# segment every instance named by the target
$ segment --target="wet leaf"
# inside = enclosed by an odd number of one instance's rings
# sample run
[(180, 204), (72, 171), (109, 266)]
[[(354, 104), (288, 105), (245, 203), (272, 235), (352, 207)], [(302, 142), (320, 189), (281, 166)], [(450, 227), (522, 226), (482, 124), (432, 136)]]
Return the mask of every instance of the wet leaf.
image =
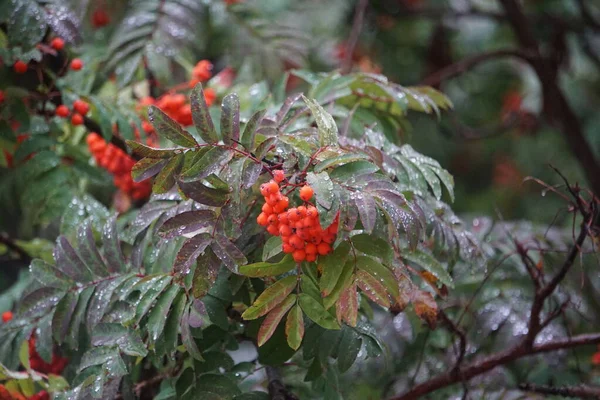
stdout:
[(332, 253), (324, 257), (320, 257), (318, 264), (322, 271), (322, 275), (319, 282), (320, 289), (322, 298), (328, 296), (333, 290), (341, 275), (348, 256), (350, 251), (350, 244), (347, 242), (342, 242)]
[(221, 263), (214, 253), (211, 249), (207, 249), (197, 260), (197, 264), (194, 273), (192, 284), (192, 292), (194, 297), (198, 299), (204, 297), (214, 285), (221, 267)]
[(373, 198), (370, 194), (366, 193), (359, 193), (354, 195), (354, 202), (359, 214), (361, 222), (366, 233), (372, 233), (375, 226), (377, 214), (377, 209), (376, 204)]
[(297, 303), (290, 311), (286, 319), (285, 332), (287, 339), (287, 343), (292, 349), (297, 350), (300, 346), (302, 342), (304, 335), (304, 325), (303, 314), (302, 310)]
[(30, 270), (32, 277), (45, 287), (50, 287), (60, 289), (68, 289), (75, 283), (63, 272), (54, 266), (39, 259), (34, 259), (31, 263)]
[(191, 238), (186, 241), (178, 253), (174, 263), (173, 270), (176, 276), (183, 277), (189, 273), (191, 266), (212, 241), (213, 239), (209, 233), (202, 233)]
[(154, 148), (150, 147), (138, 142), (130, 140), (126, 141), (127, 146), (131, 149), (133, 153), (143, 158), (168, 159), (181, 152), (181, 149), (173, 148), (172, 149)]
[(82, 260), (90, 271), (95, 275), (101, 277), (108, 275), (108, 270), (102, 259), (95, 243), (90, 220), (88, 218), (78, 230), (78, 252)]
[(349, 259), (344, 265), (339, 278), (335, 286), (329, 295), (323, 299), (323, 304), (326, 309), (328, 309), (336, 303), (340, 297), (343, 291), (352, 283), (353, 273), (355, 268), (355, 264), (353, 259)]
[(363, 270), (359, 270), (356, 275), (356, 280), (357, 286), (361, 289), (363, 293), (373, 301), (378, 304), (386, 308), (390, 306), (389, 297), (385, 287), (381, 282), (371, 275)]
[(268, 239), (263, 248), (263, 252), (262, 257), (263, 261), (266, 261), (282, 252), (282, 242), (281, 237), (277, 236), (273, 236)]
[(73, 315), (79, 299), (79, 293), (71, 291), (68, 291), (57, 305), (52, 320), (52, 336), (58, 344), (62, 344), (64, 340), (66, 340)]
[(180, 125), (161, 110), (158, 107), (151, 105), (148, 110), (148, 118), (159, 135), (168, 139), (174, 143), (184, 147), (194, 147), (198, 144), (190, 133), (184, 130)]
[(339, 343), (337, 363), (340, 372), (342, 373), (347, 371), (353, 364), (362, 346), (362, 338), (355, 330), (345, 326), (342, 332), (342, 336)]
[(284, 316), (296, 302), (296, 294), (291, 294), (285, 299), (279, 305), (271, 310), (263, 321), (259, 330), (257, 338), (257, 343), (259, 347), (269, 340), (275, 331), (275, 330)]
[(317, 203), (327, 210), (331, 210), (334, 199), (334, 190), (333, 183), (326, 172), (322, 172), (318, 174), (311, 173), (310, 171), (307, 175), (307, 182), (314, 190)]
[(180, 326), (182, 342), (189, 353), (195, 360), (203, 361), (203, 358), (191, 333), (189, 322), (190, 309), (191, 305), (189, 306), (186, 305), (181, 319)]
[(358, 297), (356, 287), (357, 286), (353, 284), (344, 290), (341, 294), (339, 300), (336, 304), (336, 314), (339, 325), (344, 321), (349, 325), (353, 327), (357, 325), (358, 307)]
[(181, 291), (174, 301), (166, 321), (164, 331), (164, 348), (169, 353), (175, 351), (178, 344), (179, 333), (180, 329), (180, 322), (186, 306), (186, 295)]
[(323, 109), (323, 107), (314, 100), (302, 96), (304, 101), (310, 109), (316, 121), (319, 132), (319, 142), (321, 146), (329, 146), (338, 144), (338, 130), (335, 122), (332, 116)]
[(172, 280), (172, 276), (168, 275), (162, 277), (158, 280), (150, 287), (144, 292), (142, 292), (142, 295), (136, 305), (135, 316), (135, 320), (134, 322), (137, 326), (146, 315), (153, 305), (156, 299), (171, 282)]
[(146, 326), (149, 334), (149, 338), (152, 342), (156, 342), (164, 330), (168, 315), (171, 310), (171, 306), (179, 293), (181, 293), (181, 288), (176, 285), (171, 285), (167, 290), (163, 292), (157, 300), (156, 303), (149, 314), (148, 320)]
[(178, 182), (179, 187), (184, 194), (191, 199), (201, 204), (216, 207), (223, 206), (228, 199), (230, 194), (229, 188), (220, 186), (216, 188), (210, 187), (206, 185), (201, 181), (187, 183), (183, 182)]
[(159, 173), (164, 167), (168, 161), (167, 159), (143, 158), (134, 165), (131, 172), (134, 182), (141, 182)]
[(359, 154), (349, 153), (351, 154), (346, 154), (335, 157), (329, 158), (321, 162), (314, 167), (314, 171), (317, 173), (322, 171), (328, 168), (349, 164), (354, 162), (368, 159), (368, 156), (363, 154)]
[(215, 254), (230, 271), (237, 274), (240, 266), (247, 264), (247, 260), (241, 250), (225, 236), (218, 234), (214, 238), (210, 245)]
[(317, 301), (312, 297), (305, 293), (299, 294), (299, 303), (302, 310), (310, 319), (319, 325), (326, 329), (334, 329), (332, 330), (340, 329), (340, 325), (339, 325), (334, 317)]
[(242, 315), (243, 319), (250, 320), (258, 318), (266, 314), (278, 305), (290, 294), (297, 284), (297, 276), (293, 275), (282, 279), (265, 289), (255, 301), (252, 306), (247, 309)]
[(431, 329), (435, 329), (437, 322), (438, 307), (436, 302), (431, 293), (420, 290), (418, 290), (413, 293), (413, 297), (412, 302), (415, 312), (420, 318), (426, 322)]
[(280, 275), (289, 271), (293, 269), (296, 265), (296, 264), (291, 255), (287, 254), (279, 263), (274, 263), (260, 262), (241, 266), (239, 270), (240, 274), (251, 277), (262, 277), (275, 276)]
[(398, 288), (398, 284), (394, 275), (391, 270), (374, 259), (367, 256), (358, 256), (356, 259), (356, 265), (359, 269), (367, 272), (385, 286), (388, 293), (393, 297), (398, 297), (399, 293)]
[(117, 218), (114, 216), (108, 220), (103, 229), (102, 235), (103, 241), (103, 246), (102, 250), (106, 261), (108, 270), (112, 273), (119, 272), (124, 272), (127, 270), (127, 266), (125, 258), (121, 250), (120, 244), (117, 232), (116, 222)]
[(216, 214), (211, 210), (195, 210), (181, 213), (167, 220), (161, 227), (159, 231), (160, 236), (166, 239), (170, 239), (194, 232), (211, 225), (216, 220)]
[(162, 169), (156, 177), (153, 183), (152, 189), (153, 193), (158, 194), (162, 194), (167, 192), (173, 187), (176, 182), (175, 176), (179, 171), (182, 164), (183, 156), (179, 154), (170, 159), (166, 165)]
[(415, 251), (402, 253), (401, 257), (406, 261), (413, 263), (431, 273), (442, 283), (453, 289), (454, 287), (452, 278), (445, 269), (434, 257), (427, 253), (417, 250)]
[(233, 154), (232, 151), (215, 146), (211, 148), (203, 154), (201, 158), (200, 158), (190, 165), (187, 169), (183, 169), (180, 175), (181, 180), (184, 182), (192, 182), (197, 181), (219, 171), (231, 158)]
[(217, 143), (219, 140), (207, 105), (205, 99), (203, 90), (201, 84), (197, 84), (192, 90), (190, 98), (193, 121), (199, 135), (205, 142), (210, 144)]
[(137, 331), (129, 329), (119, 324), (109, 323), (102, 323), (97, 325), (92, 333), (92, 337), (91, 342), (93, 346), (104, 346), (117, 345), (121, 351), (128, 355), (139, 357), (144, 357), (147, 355), (147, 351)]
[(241, 136), (241, 143), (247, 151), (251, 152), (254, 151), (255, 139), (256, 131), (260, 124), (263, 118), (266, 113), (266, 110), (261, 110), (254, 113), (246, 125), (243, 132)]
[(223, 98), (222, 104), (221, 121), (221, 133), (223, 140), (226, 145), (235, 146), (239, 142), (240, 136), (239, 116), (240, 104), (237, 94), (231, 93)]

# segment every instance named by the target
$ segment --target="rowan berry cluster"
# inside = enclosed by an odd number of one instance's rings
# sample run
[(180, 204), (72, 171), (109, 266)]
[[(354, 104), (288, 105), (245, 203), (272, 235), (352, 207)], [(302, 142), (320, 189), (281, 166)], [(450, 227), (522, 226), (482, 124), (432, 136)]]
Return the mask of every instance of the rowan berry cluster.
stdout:
[(305, 203), (297, 207), (289, 208), (289, 198), (281, 193), (279, 184), (285, 180), (284, 172), (277, 169), (274, 173), (274, 179), (260, 186), (260, 190), (265, 200), (262, 211), (257, 218), (257, 223), (265, 227), (269, 233), (275, 236), (281, 236), (283, 253), (291, 254), (296, 262), (308, 261), (313, 263), (319, 255), (326, 255), (331, 252), (331, 245), (335, 240), (338, 228), (339, 215), (336, 216), (332, 224), (324, 229), (320, 226), (318, 209), (309, 202), (315, 192), (307, 184), (300, 189), (299, 196)]
[[(149, 181), (138, 182), (134, 182), (131, 176), (131, 172), (132, 168), (135, 163), (134, 159), (121, 149), (114, 145), (105, 141), (99, 134), (91, 132), (86, 139), (89, 149), (99, 166), (110, 172), (113, 176), (115, 186), (124, 192), (130, 194), (133, 199), (138, 200), (147, 198), (151, 192), (151, 187)], [(149, 138), (150, 144), (152, 143)]]
[(189, 82), (189, 87), (193, 88), (197, 83), (208, 81), (212, 77), (212, 73), (213, 65), (210, 61), (206, 60), (200, 60), (194, 67), (192, 71), (192, 76)]
[(82, 100), (78, 99), (73, 104), (73, 110), (72, 114), (71, 111), (66, 105), (62, 104), (57, 107), (54, 114), (62, 118), (66, 118), (71, 114), (71, 121), (72, 125), (76, 126), (84, 124), (84, 116), (88, 114), (90, 107), (88, 103)]

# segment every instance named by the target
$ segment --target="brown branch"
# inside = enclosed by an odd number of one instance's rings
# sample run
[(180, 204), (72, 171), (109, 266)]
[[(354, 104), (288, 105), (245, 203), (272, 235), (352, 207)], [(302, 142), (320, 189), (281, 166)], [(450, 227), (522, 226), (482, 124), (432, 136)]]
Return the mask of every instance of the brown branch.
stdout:
[(25, 263), (29, 263), (32, 259), (30, 255), (22, 248), (18, 245), (5, 233), (0, 233), (0, 243), (5, 245), (9, 250), (17, 254), (21, 260), (25, 262)]
[(393, 398), (390, 400), (405, 400), (418, 399), (422, 396), (436, 390), (459, 382), (463, 380), (468, 380), (476, 376), (486, 372), (494, 368), (527, 356), (580, 346), (600, 343), (600, 333), (586, 334), (574, 336), (570, 338), (552, 341), (532, 346), (531, 349), (527, 349), (520, 343), (516, 346), (461, 367), (458, 374), (452, 371), (446, 372), (414, 387), (405, 394)]
[(480, 54), (461, 60), (431, 74), (424, 79), (420, 84), (431, 86), (438, 85), (442, 82), (460, 75), (472, 69), (482, 63), (500, 58), (517, 58), (525, 61), (529, 61), (530, 57), (527, 53), (522, 51), (519, 49), (501, 49)]
[(365, 12), (368, 4), (368, 0), (358, 0), (356, 5), (354, 18), (352, 28), (347, 42), (345, 51), (346, 51), (345, 57), (342, 64), (341, 71), (342, 74), (346, 74), (351, 71), (353, 62), (352, 57), (358, 42), (359, 37), (362, 30), (364, 19)]
[(596, 399), (600, 398), (600, 388), (584, 385), (570, 386), (556, 387), (541, 385), (537, 385), (529, 383), (519, 384), (519, 389), (525, 391), (548, 395), (556, 395), (568, 397), (574, 397), (586, 399)]

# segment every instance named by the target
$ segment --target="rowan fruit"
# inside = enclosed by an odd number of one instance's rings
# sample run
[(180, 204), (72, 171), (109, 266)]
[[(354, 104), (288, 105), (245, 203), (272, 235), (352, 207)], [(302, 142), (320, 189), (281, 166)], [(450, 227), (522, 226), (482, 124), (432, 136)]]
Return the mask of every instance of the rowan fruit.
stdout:
[(305, 260), (306, 256), (306, 254), (304, 250), (297, 250), (292, 253), (293, 260), (297, 262), (301, 262)]
[(55, 37), (57, 38), (52, 39), (50, 46), (54, 49), (58, 51), (62, 50), (64, 48), (65, 44), (64, 40), (61, 38)]
[(83, 67), (83, 62), (81, 59), (77, 58), (76, 58), (72, 60), (70, 66), (71, 69), (77, 71), (81, 70)]
[(281, 182), (285, 179), (285, 175), (283, 170), (274, 170), (273, 173), (274, 180), (279, 183), (280, 182)]
[(56, 115), (60, 117), (65, 118), (70, 114), (70, 112), (69, 108), (65, 105), (60, 105), (56, 108), (55, 113)]
[(13, 317), (13, 313), (10, 311), (6, 311), (2, 313), (2, 320), (3, 322), (7, 322), (11, 320)]
[(303, 201), (307, 202), (313, 197), (314, 191), (309, 185), (304, 185), (300, 190), (300, 197)]
[(78, 99), (73, 103), (73, 107), (74, 111), (84, 116), (89, 112), (90, 108), (89, 104), (86, 102), (82, 100)]
[(13, 68), (13, 70), (18, 74), (23, 74), (27, 71), (28, 67), (27, 63), (24, 62), (20, 60), (18, 60), (14, 63)]
[(75, 126), (82, 125), (84, 121), (83, 115), (76, 113), (75, 112), (71, 118), (71, 124)]

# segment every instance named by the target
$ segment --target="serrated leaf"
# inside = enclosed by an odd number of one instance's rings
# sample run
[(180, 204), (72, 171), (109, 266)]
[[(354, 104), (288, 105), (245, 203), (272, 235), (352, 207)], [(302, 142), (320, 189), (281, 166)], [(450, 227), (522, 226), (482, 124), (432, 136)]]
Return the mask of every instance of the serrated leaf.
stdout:
[(112, 273), (119, 272), (125, 272), (127, 269), (126, 261), (121, 249), (117, 232), (116, 221), (116, 216), (112, 216), (106, 223), (103, 229), (102, 237), (103, 239), (103, 246), (102, 250), (106, 261), (108, 270)]
[(278, 263), (274, 263), (260, 262), (241, 266), (239, 270), (240, 274), (250, 277), (262, 277), (275, 276), (280, 275), (289, 271), (293, 269), (296, 265), (295, 261), (294, 261), (292, 256), (288, 254)]
[(167, 318), (174, 300), (181, 291), (180, 287), (176, 285), (171, 285), (167, 290), (163, 292), (157, 300), (156, 303), (149, 314), (148, 321), (146, 325), (149, 334), (149, 338), (152, 342), (156, 342), (159, 337), (163, 333)]
[(178, 182), (179, 187), (184, 194), (191, 199), (201, 204), (216, 207), (223, 206), (228, 199), (230, 194), (230, 191), (228, 187), (223, 187), (213, 188), (206, 185), (200, 181), (185, 183), (187, 182)]
[(263, 248), (262, 258), (264, 262), (282, 252), (282, 242), (281, 237), (277, 236), (273, 236), (268, 239)]
[(116, 376), (124, 376), (127, 372), (127, 368), (122, 358), (121, 357), (117, 347), (112, 346), (108, 347), (99, 347), (90, 349), (84, 354), (78, 367), (78, 373), (93, 366), (100, 365), (104, 365), (105, 369), (110, 372), (111, 375)]
[(398, 284), (394, 275), (391, 270), (374, 259), (367, 256), (358, 256), (356, 259), (356, 265), (359, 270), (362, 270), (367, 272), (381, 283), (386, 288), (387, 292), (395, 298), (399, 296)]
[(89, 302), (89, 301), (95, 290), (95, 287), (86, 287), (79, 294), (77, 304), (72, 316), (68, 327), (68, 331), (65, 338), (65, 342), (73, 349), (78, 349), (79, 343), (79, 336), (80, 328), (84, 319)]
[(365, 234), (359, 234), (351, 237), (352, 244), (358, 251), (381, 259), (387, 263), (391, 263), (394, 257), (394, 252), (389, 242), (376, 236)]
[(165, 276), (160, 279), (154, 284), (144, 292), (142, 292), (142, 296), (136, 305), (135, 320), (135, 324), (138, 326), (142, 319), (148, 312), (156, 299), (171, 282), (172, 280), (172, 276)]
[(256, 131), (260, 124), (266, 113), (266, 110), (261, 110), (254, 113), (246, 125), (240, 139), (242, 145), (247, 151), (252, 152), (254, 149)]
[(231, 93), (223, 98), (221, 116), (221, 133), (223, 140), (226, 145), (231, 145), (235, 146), (239, 141), (240, 137), (239, 114), (240, 104), (237, 94)]
[(176, 257), (173, 268), (174, 274), (182, 277), (188, 274), (191, 266), (196, 260), (201, 253), (205, 251), (206, 247), (210, 244), (213, 239), (209, 233), (202, 233), (187, 240), (179, 251)]
[(167, 192), (175, 185), (176, 181), (175, 175), (178, 174), (180, 168), (183, 160), (183, 155), (176, 155), (168, 161), (168, 162), (162, 169), (156, 177), (153, 183), (152, 189), (153, 193), (162, 194)]
[(437, 321), (438, 307), (436, 302), (431, 293), (420, 290), (413, 291), (412, 303), (416, 314), (429, 325), (430, 329), (435, 329)]
[(182, 149), (174, 148), (169, 149), (157, 148), (150, 147), (138, 142), (131, 140), (126, 140), (127, 146), (131, 149), (133, 153), (143, 158), (168, 159), (182, 152)]
[(192, 182), (197, 181), (219, 171), (222, 167), (225, 164), (232, 158), (232, 151), (215, 146), (202, 155), (202, 157), (190, 165), (188, 168), (181, 171), (180, 177), (183, 182)]
[(240, 266), (247, 264), (247, 260), (245, 256), (231, 240), (225, 236), (218, 234), (210, 244), (211, 248), (215, 254), (230, 271), (237, 274)]
[(340, 324), (344, 321), (349, 325), (353, 327), (357, 325), (358, 307), (359, 307), (356, 287), (355, 283), (344, 290), (341, 294), (339, 300), (336, 304), (336, 313), (337, 319)]
[(402, 253), (401, 256), (404, 260), (414, 263), (434, 275), (442, 283), (453, 289), (454, 285), (452, 278), (445, 269), (434, 257), (429, 254), (416, 249), (415, 251)]
[(316, 300), (312, 297), (305, 293), (301, 293), (299, 296), (299, 304), (305, 314), (313, 321), (322, 327), (326, 329), (331, 329), (335, 330), (340, 329), (340, 326), (332, 315)]
[(31, 276), (44, 286), (60, 289), (68, 289), (75, 283), (65, 273), (53, 266), (39, 259), (35, 259), (31, 263), (30, 268)]
[(355, 161), (338, 167), (332, 170), (330, 174), (331, 179), (344, 183), (359, 176), (373, 173), (378, 171), (380, 169), (376, 165), (370, 162), (364, 161)]
[(257, 338), (257, 343), (259, 347), (269, 340), (275, 331), (275, 330), (284, 316), (296, 302), (296, 294), (290, 294), (286, 299), (281, 302), (278, 306), (274, 308), (267, 314), (260, 327)]
[(316, 174), (311, 172), (307, 174), (307, 182), (314, 190), (317, 203), (327, 210), (331, 210), (334, 199), (334, 190), (333, 183), (330, 178), (327, 172), (323, 172)]
[(67, 335), (76, 306), (79, 299), (79, 294), (69, 290), (57, 305), (52, 320), (52, 336), (58, 344), (62, 344), (67, 337)]
[(336, 124), (332, 116), (323, 109), (323, 107), (314, 100), (301, 96), (311, 111), (317, 123), (319, 134), (319, 142), (321, 146), (330, 146), (338, 144), (338, 132)]
[(286, 319), (285, 332), (287, 339), (287, 343), (292, 349), (297, 350), (300, 346), (302, 342), (304, 335), (304, 326), (303, 313), (301, 308), (297, 303), (290, 311)]
[(193, 121), (199, 135), (205, 142), (210, 144), (217, 143), (219, 140), (207, 105), (205, 99), (202, 86), (199, 82), (193, 89), (190, 96), (192, 115)]
[(159, 135), (168, 139), (174, 143), (184, 147), (196, 147), (198, 144), (191, 134), (183, 129), (180, 125), (161, 110), (158, 107), (151, 105), (148, 110), (148, 118)]
[(338, 280), (335, 286), (329, 295), (323, 299), (323, 304), (326, 310), (328, 309), (336, 303), (340, 297), (342, 293), (352, 282), (353, 274), (355, 267), (354, 260), (350, 258), (344, 265)]
[(197, 263), (192, 282), (192, 293), (195, 298), (201, 298), (205, 296), (214, 285), (217, 279), (221, 263), (212, 250), (209, 249), (197, 259)]
[(82, 261), (83, 261), (89, 270), (95, 275), (101, 277), (106, 276), (108, 272), (107, 268), (102, 259), (95, 243), (90, 220), (88, 218), (78, 230), (78, 252)]
[(182, 342), (189, 353), (195, 360), (203, 361), (203, 358), (191, 333), (189, 322), (190, 305), (185, 307), (181, 320), (180, 326)]
[(266, 314), (282, 302), (293, 290), (297, 284), (297, 276), (293, 275), (282, 279), (265, 289), (255, 301), (252, 306), (247, 309), (241, 316), (246, 320), (250, 320), (258, 318)]
[(362, 225), (366, 233), (371, 233), (375, 226), (377, 214), (377, 207), (375, 201), (372, 196), (368, 193), (356, 193), (353, 197), (355, 205), (358, 211)]
[(76, 252), (64, 236), (59, 236), (54, 249), (54, 256), (57, 268), (76, 282), (86, 282), (92, 279), (92, 275), (88, 269), (78, 256)]
[(175, 351), (178, 344), (179, 330), (180, 321), (184, 312), (186, 305), (186, 297), (184, 293), (180, 291), (180, 292), (174, 301), (165, 324), (164, 335), (164, 348), (169, 353)]
[(87, 314), (86, 323), (89, 331), (92, 332), (94, 328), (101, 320), (109, 306), (114, 291), (120, 284), (129, 279), (131, 275), (123, 275), (114, 278), (105, 280), (97, 284), (95, 293), (90, 302), (89, 309)]
[(386, 308), (390, 306), (390, 302), (388, 294), (385, 287), (380, 281), (364, 270), (361, 270), (356, 273), (356, 282), (357, 286), (361, 289), (363, 293), (373, 301), (378, 304)]
[(159, 173), (169, 161), (166, 159), (144, 158), (138, 161), (133, 167), (131, 172), (132, 178), (134, 182), (141, 182)]
[(329, 158), (321, 162), (314, 167), (314, 172), (320, 172), (328, 168), (349, 164), (354, 162), (368, 159), (368, 155), (356, 153), (352, 153), (350, 154), (346, 154), (335, 157)]
[(91, 342), (93, 346), (106, 346), (117, 345), (125, 354), (140, 357), (144, 357), (147, 355), (147, 351), (138, 332), (133, 330), (130, 330), (120, 324), (108, 323), (102, 323), (97, 325), (92, 333), (92, 337)]
[(194, 232), (211, 225), (216, 220), (216, 214), (211, 210), (195, 210), (193, 211), (188, 211), (178, 214), (164, 222), (159, 231), (160, 236), (166, 239), (170, 239)]
[(345, 327), (342, 332), (342, 336), (339, 343), (337, 363), (338, 368), (341, 373), (346, 372), (353, 364), (362, 346), (362, 337), (353, 329)]
[(330, 254), (324, 257), (320, 257), (318, 264), (322, 271), (322, 275), (319, 282), (320, 289), (322, 298), (328, 296), (333, 290), (341, 275), (348, 256), (350, 251), (350, 245), (348, 242), (344, 241)]

